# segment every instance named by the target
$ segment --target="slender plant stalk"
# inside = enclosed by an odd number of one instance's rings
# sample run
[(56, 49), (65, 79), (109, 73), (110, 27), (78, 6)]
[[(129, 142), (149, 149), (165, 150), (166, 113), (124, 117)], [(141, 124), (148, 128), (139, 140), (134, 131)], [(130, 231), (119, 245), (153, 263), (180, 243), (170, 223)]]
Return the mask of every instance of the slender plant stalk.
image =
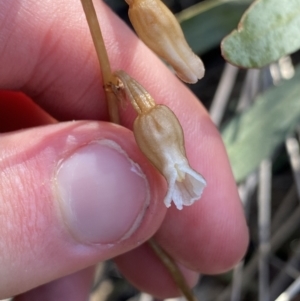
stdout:
[(196, 301), (195, 297), (194, 297), (192, 292), (185, 279), (173, 258), (156, 243), (154, 239), (149, 239), (148, 243), (154, 252), (156, 254), (167, 269), (172, 277), (173, 280), (182, 293), (188, 301)]
[(269, 264), (271, 247), (270, 237), (271, 221), (271, 182), (272, 168), (270, 160), (266, 159), (261, 162), (259, 174), (258, 205), (258, 217), (259, 239), (259, 258), (258, 262), (259, 282), (259, 301), (266, 301), (270, 300), (269, 282), (270, 282), (269, 268)]
[[(94, 7), (92, 0), (81, 0), (82, 5), (84, 10), (89, 27), (97, 54), (104, 83), (104, 86), (109, 86), (111, 82), (116, 81), (112, 74), (111, 68), (103, 38)], [(150, 246), (161, 261), (168, 270), (175, 283), (181, 291), (188, 301), (195, 301), (194, 297), (180, 270), (171, 256), (166, 253), (153, 239), (148, 241)], [(108, 104), (109, 114), (111, 122), (119, 124), (118, 104), (114, 94), (109, 91), (105, 90), (106, 96)]]
[[(112, 75), (111, 68), (102, 34), (98, 21), (95, 9), (92, 0), (81, 0), (82, 5), (84, 10), (89, 27), (93, 41), (96, 51), (100, 65), (100, 69), (102, 73), (103, 83), (104, 81), (104, 86), (108, 86), (114, 79)], [(120, 120), (118, 110), (118, 105), (117, 100), (114, 94), (110, 92), (105, 90), (105, 92), (108, 105), (108, 109), (111, 122), (118, 124), (120, 124)]]

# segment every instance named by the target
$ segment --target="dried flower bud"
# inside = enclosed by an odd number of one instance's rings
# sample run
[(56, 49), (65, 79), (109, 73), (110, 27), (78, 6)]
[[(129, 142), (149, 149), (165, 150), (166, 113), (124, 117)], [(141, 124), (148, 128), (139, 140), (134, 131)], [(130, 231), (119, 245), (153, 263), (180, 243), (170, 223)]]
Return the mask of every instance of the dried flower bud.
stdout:
[(204, 178), (190, 167), (185, 153), (183, 132), (180, 124), (176, 116), (167, 106), (161, 105), (156, 105), (153, 99), (147, 91), (138, 83), (123, 71), (117, 71), (115, 74), (123, 85), (113, 89), (118, 98), (126, 97), (132, 103), (138, 114), (134, 124), (134, 133), (136, 141), (141, 150), (166, 179), (168, 183), (168, 191), (164, 201), (168, 208), (171, 204), (172, 199), (178, 209), (182, 209), (183, 205), (191, 205), (200, 198), (206, 183)]
[(201, 59), (193, 53), (186, 41), (181, 28), (178, 22), (173, 14), (161, 0), (125, 0), (129, 6), (129, 18), (136, 32), (146, 45), (173, 67), (178, 77), (185, 82), (190, 83), (195, 83), (204, 76), (205, 69)]

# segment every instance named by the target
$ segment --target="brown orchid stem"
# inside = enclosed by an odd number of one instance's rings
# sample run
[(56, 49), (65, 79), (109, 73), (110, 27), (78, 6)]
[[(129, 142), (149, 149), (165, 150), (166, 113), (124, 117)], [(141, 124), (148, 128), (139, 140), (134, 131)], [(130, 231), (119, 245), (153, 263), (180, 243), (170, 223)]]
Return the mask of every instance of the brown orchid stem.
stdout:
[[(94, 6), (92, 0), (81, 0), (82, 5), (84, 10), (89, 27), (100, 65), (100, 69), (102, 73), (103, 83), (104, 81), (104, 87), (108, 87), (112, 83), (116, 84), (115, 82), (115, 78), (112, 73), (110, 64), (107, 53), (102, 34), (99, 24)], [(193, 295), (180, 270), (171, 256), (166, 253), (153, 239), (148, 241), (150, 246), (169, 272), (175, 283), (181, 291), (188, 301), (194, 301), (196, 300)], [(107, 100), (110, 119), (111, 122), (115, 123), (120, 124), (118, 109), (118, 104), (115, 95), (106, 89), (105, 88), (105, 92)]]
[[(109, 85), (114, 79), (112, 75), (111, 68), (101, 30), (98, 21), (95, 9), (92, 0), (81, 0), (81, 1), (86, 17), (91, 34), (96, 51), (100, 65), (100, 69), (102, 73), (103, 83), (104, 83), (104, 87)], [(108, 106), (108, 110), (111, 122), (115, 123), (120, 124), (120, 120), (119, 116), (117, 99), (114, 94), (110, 92), (105, 90)]]
[(149, 239), (148, 243), (154, 252), (156, 254), (167, 269), (172, 277), (173, 280), (184, 296), (188, 301), (196, 301), (195, 297), (194, 297), (192, 292), (185, 279), (173, 258), (156, 243), (154, 239)]

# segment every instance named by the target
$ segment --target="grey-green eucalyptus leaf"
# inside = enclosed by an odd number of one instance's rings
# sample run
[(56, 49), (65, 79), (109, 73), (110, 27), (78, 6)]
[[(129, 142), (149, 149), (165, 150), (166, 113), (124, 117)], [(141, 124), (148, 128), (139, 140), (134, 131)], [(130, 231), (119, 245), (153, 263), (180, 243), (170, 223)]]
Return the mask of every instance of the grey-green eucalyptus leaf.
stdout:
[(300, 48), (300, 0), (256, 0), (244, 14), (238, 26), (238, 29), (234, 31), (222, 41), (221, 48), (222, 54), (226, 60), (232, 64), (246, 68), (259, 68), (271, 63), (279, 59), (283, 56), (293, 53)]
[(273, 156), (279, 145), (283, 143), (288, 133), (294, 129), (300, 123), (300, 68), (299, 66), (292, 80), (284, 81), (280, 86), (274, 87), (257, 97), (253, 106), (247, 111), (233, 118), (227, 125), (222, 132), (222, 136), (227, 150), (235, 178), (238, 182), (244, 179), (248, 174), (256, 169), (264, 158), (268, 158)]
[(237, 1), (221, 0), (210, 0), (202, 2), (184, 10), (176, 16), (183, 30), (185, 36), (188, 43), (195, 53), (202, 54), (211, 49), (218, 46), (223, 38), (232, 31), (251, 2), (251, 0), (241, 0)]

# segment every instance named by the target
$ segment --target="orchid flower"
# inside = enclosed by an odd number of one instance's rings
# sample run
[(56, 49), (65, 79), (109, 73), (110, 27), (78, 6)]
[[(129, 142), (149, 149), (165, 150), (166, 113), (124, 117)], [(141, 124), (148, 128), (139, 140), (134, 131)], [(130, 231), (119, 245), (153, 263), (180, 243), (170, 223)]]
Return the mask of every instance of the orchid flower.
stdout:
[(125, 0), (129, 6), (129, 18), (136, 32), (140, 38), (150, 49), (172, 66), (179, 78), (183, 81), (189, 83), (195, 83), (204, 76), (205, 69), (201, 59), (196, 55), (193, 52), (187, 43), (181, 28), (175, 17), (165, 4), (160, 0)]
[(165, 205), (169, 207), (173, 201), (178, 209), (182, 209), (184, 205), (188, 206), (192, 204), (201, 197), (203, 190), (206, 185), (205, 179), (197, 172), (191, 168), (186, 157), (183, 132), (180, 124), (174, 113), (166, 106), (156, 104), (151, 96), (142, 86), (123, 71), (116, 71), (115, 76), (120, 80), (120, 85), (117, 87), (112, 86), (112, 90), (120, 100), (125, 97), (130, 100), (136, 110), (138, 115), (134, 123), (134, 133), (136, 141), (140, 149), (165, 178), (168, 184), (168, 190), (164, 200)]

